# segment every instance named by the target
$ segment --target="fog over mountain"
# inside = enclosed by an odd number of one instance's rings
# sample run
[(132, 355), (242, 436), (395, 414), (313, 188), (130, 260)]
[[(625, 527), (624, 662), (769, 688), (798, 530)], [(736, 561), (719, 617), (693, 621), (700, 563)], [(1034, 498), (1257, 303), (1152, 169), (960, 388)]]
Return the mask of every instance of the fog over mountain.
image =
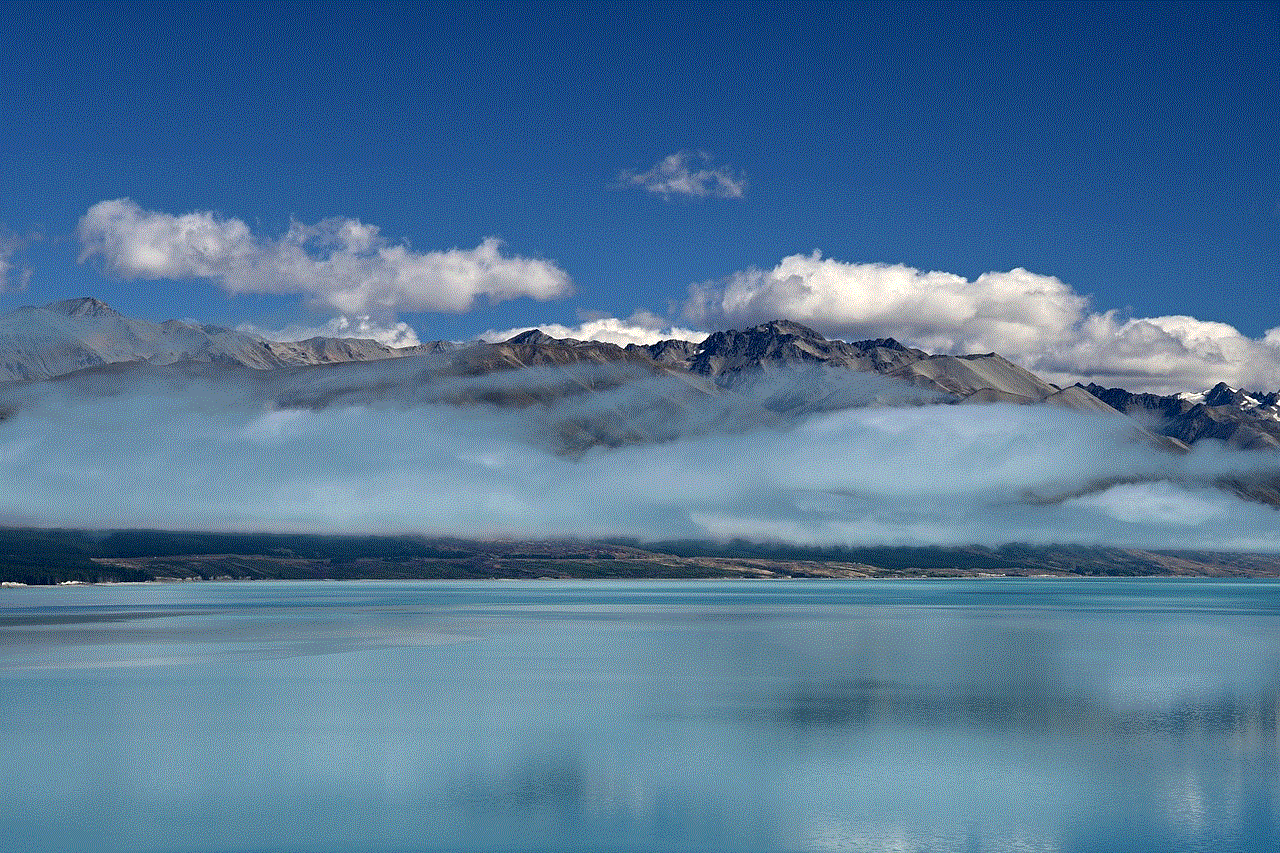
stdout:
[(996, 354), (934, 356), (891, 339), (841, 343), (788, 320), (713, 334), (699, 344), (676, 340), (641, 346), (555, 339), (534, 330), (501, 342), (394, 350), (371, 341), (323, 339), (283, 345), (197, 323), (142, 324), (87, 298), (14, 312), (0, 320), (0, 362), (13, 378), (0, 391), (0, 518), (6, 524), (78, 527), (417, 533), (482, 537), (742, 538), (808, 544), (998, 544), (1012, 542), (1280, 550), (1275, 487), (1280, 470), (1273, 397), (1218, 389), (1176, 400), (1089, 387), (1058, 388)]

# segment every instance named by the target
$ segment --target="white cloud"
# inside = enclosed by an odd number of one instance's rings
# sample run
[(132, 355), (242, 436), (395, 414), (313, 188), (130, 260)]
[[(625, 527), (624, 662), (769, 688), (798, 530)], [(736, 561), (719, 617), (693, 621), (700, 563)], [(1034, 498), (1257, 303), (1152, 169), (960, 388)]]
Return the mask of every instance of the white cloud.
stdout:
[(1100, 511), (1115, 520), (1138, 525), (1163, 525), (1181, 527), (1196, 527), (1215, 519), (1226, 518), (1236, 507), (1239, 502), (1224, 492), (1207, 489), (1187, 489), (1163, 481), (1151, 483), (1119, 484), (1101, 492), (1070, 500), (1069, 504)]
[(644, 172), (624, 171), (620, 178), (625, 184), (639, 187), (668, 199), (673, 195), (701, 197), (742, 198), (747, 187), (744, 176), (734, 174), (727, 166), (713, 166), (709, 153), (683, 150), (667, 156), (656, 165)]
[(381, 323), (367, 315), (355, 317), (336, 317), (319, 326), (290, 325), (278, 330), (265, 329), (248, 323), (237, 325), (237, 331), (256, 335), (267, 340), (285, 342), (300, 341), (316, 337), (326, 337), (370, 339), (391, 347), (418, 346), (421, 342), (415, 330), (403, 321)]
[(420, 253), (383, 239), (376, 227), (353, 219), (331, 218), (312, 225), (294, 222), (284, 236), (273, 238), (253, 234), (243, 221), (200, 211), (179, 216), (144, 210), (128, 198), (95, 203), (80, 220), (81, 261), (100, 256), (107, 270), (124, 279), (210, 279), (232, 293), (303, 294), (345, 316), (382, 315), (403, 311), (464, 312), (483, 297), (493, 302), (525, 296), (543, 300), (566, 296), (572, 288), (568, 275), (551, 261), (503, 255), (498, 239), (488, 238), (475, 248)]
[(5, 234), (0, 229), (0, 293), (9, 292), (19, 292), (25, 290), (30, 280), (32, 273), (30, 267), (20, 266), (15, 262), (15, 256), (30, 239), (14, 235)]
[(785, 257), (773, 269), (746, 269), (725, 279), (692, 286), (683, 312), (690, 322), (709, 327), (745, 326), (783, 317), (809, 325), (825, 335), (851, 340), (890, 336), (935, 353), (998, 352), (1058, 384), (1089, 381), (1163, 393), (1208, 387), (1218, 382), (1260, 389), (1280, 388), (1280, 329), (1273, 329), (1261, 340), (1250, 339), (1229, 325), (1179, 315), (1121, 320), (1114, 311), (1090, 312), (1089, 300), (1058, 279), (1021, 269), (986, 273), (972, 280), (947, 272), (927, 272), (902, 265), (844, 263), (815, 253)]
[(1175, 391), (1204, 389), (1223, 381), (1234, 387), (1247, 387), (1257, 390), (1273, 390), (1280, 386), (1280, 349), (1274, 344), (1274, 329), (1261, 340), (1250, 339), (1230, 325), (1178, 315), (1121, 320), (1112, 312), (1084, 316), (1074, 337), (1064, 341), (1059, 351), (1029, 352), (1025, 358), (1045, 375), (1082, 376), (1136, 390)]
[(627, 320), (611, 317), (589, 319), (576, 326), (550, 323), (533, 326), (523, 326), (500, 331), (490, 330), (480, 335), (480, 339), (489, 342), (501, 342), (525, 331), (537, 329), (552, 337), (599, 341), (625, 346), (629, 344), (648, 345), (663, 340), (674, 339), (699, 342), (707, 338), (707, 333), (664, 323), (662, 319), (647, 311), (636, 311)]

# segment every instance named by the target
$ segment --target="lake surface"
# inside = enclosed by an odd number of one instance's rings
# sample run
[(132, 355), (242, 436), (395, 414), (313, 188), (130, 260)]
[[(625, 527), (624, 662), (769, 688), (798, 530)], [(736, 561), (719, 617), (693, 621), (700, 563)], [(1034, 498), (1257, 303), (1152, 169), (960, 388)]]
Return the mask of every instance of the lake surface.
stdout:
[(1269, 581), (991, 580), (940, 581), (239, 583), (0, 590), (0, 707), (7, 732), (0, 755), (4, 794), (0, 849), (18, 851), (253, 851), (291, 853), (330, 851), (1259, 851), (1280, 849), (1280, 583)]

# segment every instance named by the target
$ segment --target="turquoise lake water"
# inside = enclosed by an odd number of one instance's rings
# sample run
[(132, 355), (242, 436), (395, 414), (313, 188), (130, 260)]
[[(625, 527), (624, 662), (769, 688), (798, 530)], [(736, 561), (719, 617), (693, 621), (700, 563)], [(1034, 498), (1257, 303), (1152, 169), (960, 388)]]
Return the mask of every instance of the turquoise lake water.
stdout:
[(0, 592), (0, 707), (5, 727), (0, 849), (18, 851), (260, 851), (266, 853), (349, 851), (1266, 851), (1280, 849), (1280, 581), (990, 579), (944, 581), (237, 583), (7, 589)]

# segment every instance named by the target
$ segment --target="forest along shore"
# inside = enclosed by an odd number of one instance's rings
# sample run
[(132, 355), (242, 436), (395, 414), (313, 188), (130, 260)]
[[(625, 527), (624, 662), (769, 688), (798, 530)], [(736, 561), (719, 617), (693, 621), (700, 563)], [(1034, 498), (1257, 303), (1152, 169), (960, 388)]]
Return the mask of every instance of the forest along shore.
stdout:
[(744, 542), (524, 541), (479, 541), (401, 536), (350, 536), (119, 531), (114, 532), (0, 528), (0, 584), (11, 585), (213, 580), (350, 579), (831, 578), (1028, 576), (1147, 576), (1280, 577), (1280, 555), (1068, 546), (934, 547), (804, 547)]

